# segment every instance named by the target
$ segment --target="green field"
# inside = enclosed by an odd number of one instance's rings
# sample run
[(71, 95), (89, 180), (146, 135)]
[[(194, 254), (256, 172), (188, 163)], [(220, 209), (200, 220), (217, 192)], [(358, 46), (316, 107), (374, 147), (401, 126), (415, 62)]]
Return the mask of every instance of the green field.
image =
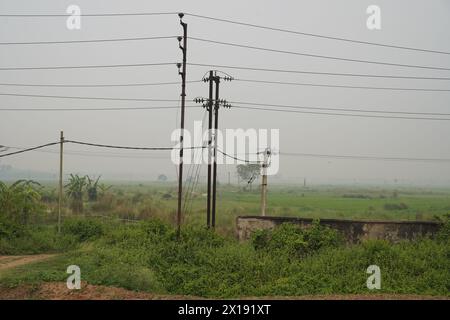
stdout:
[[(269, 188), (267, 214), (275, 216), (301, 217), (308, 218), (331, 218), (381, 220), (431, 220), (450, 212), (450, 189), (428, 189), (398, 188), (400, 189), (371, 187), (362, 188), (340, 187), (317, 187), (305, 188), (298, 186), (274, 186)], [(173, 221), (177, 203), (177, 190), (176, 185), (166, 184), (137, 184), (133, 185), (117, 185), (112, 188), (113, 197), (101, 201), (92, 207), (91, 211), (103, 215), (131, 219), (145, 219), (151, 217), (156, 217), (169, 222)], [(235, 219), (238, 215), (260, 215), (260, 194), (258, 190), (250, 191), (244, 191), (237, 186), (219, 186), (217, 195), (217, 225), (219, 232), (233, 234)], [(185, 218), (185, 222), (189, 224), (204, 225), (206, 220), (206, 190), (198, 190), (189, 197)]]

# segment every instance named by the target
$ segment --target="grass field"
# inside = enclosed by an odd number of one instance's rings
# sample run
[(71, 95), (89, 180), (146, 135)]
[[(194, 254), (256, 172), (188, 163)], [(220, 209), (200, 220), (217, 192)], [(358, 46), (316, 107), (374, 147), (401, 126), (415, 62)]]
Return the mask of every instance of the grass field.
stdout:
[[(264, 239), (256, 235), (250, 242), (240, 243), (234, 237), (235, 217), (242, 215), (257, 215), (259, 211), (259, 191), (244, 191), (236, 186), (220, 186), (218, 196), (217, 231), (205, 230), (205, 195), (200, 191), (194, 194), (186, 210), (181, 239), (177, 240), (174, 222), (176, 203), (176, 186), (171, 184), (116, 184), (95, 201), (84, 201), (84, 212), (76, 214), (70, 210), (69, 199), (65, 200), (62, 232), (58, 235), (56, 226), (57, 198), (51, 185), (40, 191), (40, 214), (29, 216), (27, 225), (14, 222), (5, 213), (0, 221), (0, 254), (20, 254), (57, 253), (47, 260), (0, 271), (0, 291), (23, 285), (38, 285), (44, 282), (64, 282), (67, 278), (66, 268), (70, 265), (80, 265), (83, 280), (92, 285), (114, 286), (135, 291), (166, 295), (183, 295), (213, 298), (236, 298), (246, 296), (283, 296), (365, 294), (394, 294), (450, 296), (450, 258), (449, 229), (447, 224), (436, 239), (421, 239), (413, 242), (405, 241), (395, 245), (382, 241), (370, 241), (351, 246), (345, 245), (337, 232), (320, 226), (306, 231), (287, 225), (266, 234)], [(450, 211), (450, 190), (439, 189), (381, 188), (272, 186), (270, 190), (268, 214), (280, 216), (384, 220), (423, 220), (444, 219)], [(381, 267), (383, 280), (381, 290), (369, 291), (366, 286), (367, 267), (374, 264)], [(145, 220), (131, 222), (127, 220)]]
[[(365, 219), (382, 220), (432, 220), (437, 216), (442, 216), (450, 211), (450, 189), (437, 189), (431, 190), (407, 188), (386, 188), (368, 187), (364, 188), (340, 187), (317, 187), (305, 188), (298, 186), (273, 186), (269, 189), (267, 214), (277, 216), (317, 218)], [(112, 198), (110, 207), (107, 202), (97, 205), (92, 209), (98, 213), (117, 216), (123, 218), (145, 218), (152, 216), (165, 220), (175, 215), (177, 194), (175, 185), (165, 184), (129, 185), (115, 186), (113, 190), (119, 200), (119, 210), (114, 206)], [(221, 186), (218, 190), (217, 224), (219, 231), (233, 235), (235, 218), (241, 215), (260, 215), (260, 191), (245, 192), (236, 186)], [(205, 224), (206, 190), (201, 190), (192, 196), (185, 218), (186, 223), (192, 223), (198, 225)], [(152, 199), (150, 204), (147, 199)]]

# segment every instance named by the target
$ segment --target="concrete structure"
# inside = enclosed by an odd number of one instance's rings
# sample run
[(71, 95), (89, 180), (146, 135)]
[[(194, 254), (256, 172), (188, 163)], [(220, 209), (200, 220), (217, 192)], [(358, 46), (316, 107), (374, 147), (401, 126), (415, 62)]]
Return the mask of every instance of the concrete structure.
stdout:
[[(425, 221), (374, 221), (352, 220), (328, 219), (320, 219), (320, 223), (335, 229), (342, 233), (348, 243), (357, 243), (369, 239), (384, 239), (393, 242), (397, 242), (404, 239), (413, 240), (421, 236), (432, 235), (436, 233), (441, 225), (437, 222)], [(248, 240), (254, 231), (260, 229), (271, 229), (283, 223), (291, 223), (296, 224), (302, 227), (309, 227), (314, 219), (304, 218), (285, 217), (239, 216), (236, 220), (237, 235), (240, 241)]]

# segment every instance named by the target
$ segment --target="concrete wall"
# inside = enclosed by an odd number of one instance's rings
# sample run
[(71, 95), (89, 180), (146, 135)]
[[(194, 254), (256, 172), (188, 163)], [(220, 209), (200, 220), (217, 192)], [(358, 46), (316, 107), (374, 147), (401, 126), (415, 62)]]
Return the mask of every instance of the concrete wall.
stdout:
[[(421, 236), (432, 235), (438, 231), (440, 225), (436, 222), (422, 221), (373, 221), (351, 220), (327, 219), (321, 219), (320, 223), (335, 229), (342, 233), (348, 243), (357, 243), (367, 239), (384, 239), (393, 242), (397, 242), (403, 239), (413, 240)], [(293, 223), (303, 227), (309, 227), (314, 219), (285, 217), (240, 216), (236, 218), (237, 236), (241, 242), (250, 238), (253, 231), (260, 229), (271, 229), (283, 223)]]

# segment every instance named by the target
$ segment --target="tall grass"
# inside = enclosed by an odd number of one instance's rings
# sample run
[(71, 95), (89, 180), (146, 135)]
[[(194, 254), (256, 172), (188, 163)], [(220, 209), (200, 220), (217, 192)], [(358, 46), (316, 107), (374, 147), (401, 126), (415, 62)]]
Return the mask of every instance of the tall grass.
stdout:
[[(117, 286), (129, 289), (161, 293), (192, 295), (206, 297), (232, 298), (246, 296), (363, 293), (394, 293), (450, 295), (450, 242), (444, 231), (437, 240), (425, 239), (415, 242), (404, 242), (393, 245), (383, 241), (371, 241), (349, 247), (340, 243), (338, 235), (331, 230), (317, 225), (308, 231), (295, 230), (290, 226), (284, 226), (266, 234), (263, 241), (257, 235), (248, 243), (240, 243), (235, 240), (198, 227), (187, 227), (182, 230), (181, 239), (177, 240), (175, 227), (157, 220), (130, 225), (102, 226), (102, 232), (93, 235), (91, 242), (68, 254), (47, 262), (20, 268), (5, 275), (2, 280), (3, 285), (14, 285), (25, 282), (54, 281), (64, 281), (68, 275), (64, 272), (69, 264), (80, 265), (83, 280), (93, 284)], [(372, 291), (366, 288), (367, 266), (377, 264), (382, 272), (382, 290)]]

